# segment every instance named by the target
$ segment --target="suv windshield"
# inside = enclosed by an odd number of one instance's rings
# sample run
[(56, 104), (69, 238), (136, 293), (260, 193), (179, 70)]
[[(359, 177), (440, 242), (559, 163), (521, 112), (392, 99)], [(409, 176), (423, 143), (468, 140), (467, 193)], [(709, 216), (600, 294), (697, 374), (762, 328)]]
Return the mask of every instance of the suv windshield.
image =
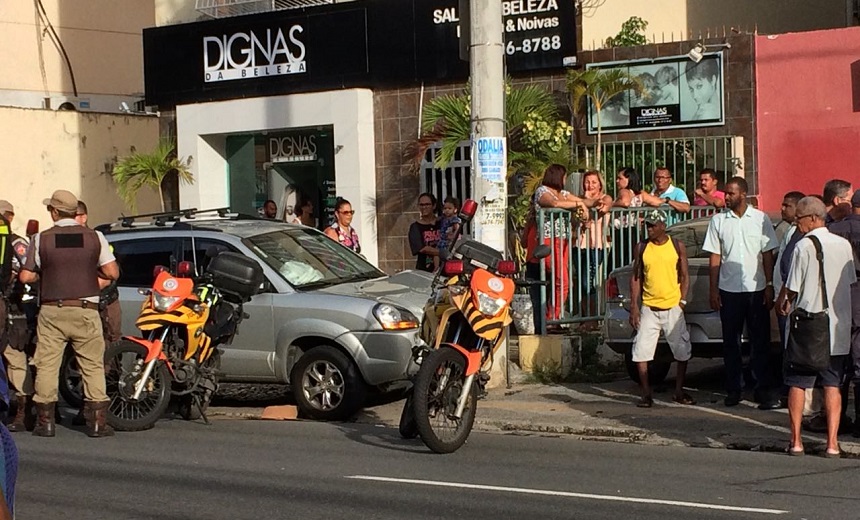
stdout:
[(355, 281), (366, 280), (382, 277), (383, 273), (363, 258), (337, 243), (318, 231), (301, 228), (266, 233), (247, 238), (242, 241), (296, 289), (309, 289)]

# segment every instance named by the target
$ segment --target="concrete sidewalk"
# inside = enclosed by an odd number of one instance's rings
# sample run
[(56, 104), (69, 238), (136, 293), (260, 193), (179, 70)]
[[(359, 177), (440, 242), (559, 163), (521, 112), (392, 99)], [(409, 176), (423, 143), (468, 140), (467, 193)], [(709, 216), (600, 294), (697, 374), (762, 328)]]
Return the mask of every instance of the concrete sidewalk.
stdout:
[[(730, 408), (723, 406), (723, 396), (713, 391), (690, 388), (689, 392), (697, 401), (697, 405), (685, 406), (672, 402), (671, 386), (654, 394), (654, 406), (648, 410), (635, 407), (638, 398), (636, 386), (628, 380), (621, 379), (610, 383), (550, 385), (522, 384), (491, 390), (488, 396), (479, 401), (475, 429), (485, 431), (530, 433), (548, 435), (572, 435), (576, 438), (665, 445), (782, 452), (786, 450), (789, 438), (787, 410), (760, 411), (753, 402), (744, 401), (738, 406)], [(357, 415), (356, 422), (397, 427), (403, 404), (401, 400), (368, 408)], [(263, 406), (217, 406), (210, 408), (211, 416), (258, 419), (262, 416)], [(804, 434), (807, 455), (824, 452), (824, 434)], [(860, 457), (860, 443), (849, 434), (840, 436), (841, 447), (846, 456)]]

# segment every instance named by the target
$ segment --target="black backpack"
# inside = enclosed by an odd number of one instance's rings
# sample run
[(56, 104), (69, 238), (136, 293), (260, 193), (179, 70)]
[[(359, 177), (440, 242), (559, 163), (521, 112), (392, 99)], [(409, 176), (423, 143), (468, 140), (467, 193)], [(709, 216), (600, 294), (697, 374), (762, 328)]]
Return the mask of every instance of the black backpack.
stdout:
[[(645, 239), (637, 244), (637, 250), (636, 259), (638, 263), (638, 278), (640, 282), (644, 280), (644, 268), (643, 257), (645, 249), (649, 243), (649, 240)], [(680, 283), (681, 277), (681, 257), (680, 242), (673, 237), (669, 236), (677, 254), (678, 258), (676, 269), (678, 274), (678, 280)]]

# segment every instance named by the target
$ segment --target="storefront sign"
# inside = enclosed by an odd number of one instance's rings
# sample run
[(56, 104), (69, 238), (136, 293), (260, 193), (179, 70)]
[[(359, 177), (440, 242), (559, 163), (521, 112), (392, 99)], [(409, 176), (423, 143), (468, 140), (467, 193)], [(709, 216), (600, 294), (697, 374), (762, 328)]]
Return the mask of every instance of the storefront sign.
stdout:
[(308, 69), (305, 61), (306, 49), (302, 36), (304, 29), (301, 24), (295, 24), (287, 29), (278, 27), (255, 31), (238, 32), (213, 36), (203, 36), (204, 82), (213, 82), (270, 76), (303, 73)]
[[(605, 102), (599, 114), (599, 121), (602, 132), (618, 132), (647, 131), (656, 128), (664, 129), (723, 125), (725, 112), (724, 91), (723, 56), (722, 52), (707, 54), (697, 63), (689, 59), (687, 55), (665, 58), (618, 62), (588, 64), (586, 68), (620, 68), (639, 82), (640, 90), (624, 92)], [(591, 103), (589, 107), (588, 134), (597, 134), (598, 116)]]
[(294, 162), (313, 161), (317, 159), (317, 145), (316, 143), (317, 135), (313, 134), (303, 135), (296, 135), (292, 134), (283, 136), (270, 136), (268, 141), (270, 161), (274, 163)]
[[(514, 72), (563, 67), (564, 57), (576, 56), (576, 37), (574, 4), (573, 0), (502, 0), (502, 7), (504, 30), (504, 47), (507, 71)], [(416, 55), (419, 65), (419, 75), (422, 68), (429, 74), (439, 75), (454, 72), (468, 72), (469, 64), (459, 59), (460, 16), (458, 10), (458, 0), (415, 0)]]

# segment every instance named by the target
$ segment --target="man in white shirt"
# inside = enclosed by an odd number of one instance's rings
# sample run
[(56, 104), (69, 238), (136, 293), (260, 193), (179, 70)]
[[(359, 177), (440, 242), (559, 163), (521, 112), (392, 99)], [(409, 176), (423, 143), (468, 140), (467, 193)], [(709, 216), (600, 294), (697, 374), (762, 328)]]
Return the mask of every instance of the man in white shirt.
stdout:
[[(791, 266), (785, 285), (786, 290), (778, 301), (778, 313), (787, 317), (793, 309), (802, 309), (810, 313), (822, 312), (824, 308), (823, 290), (826, 286), (827, 311), (830, 331), (830, 367), (817, 374), (808, 374), (785, 366), (784, 379), (789, 388), (789, 412), (791, 428), (791, 443), (788, 454), (799, 455), (804, 454), (801, 433), (801, 423), (805, 389), (813, 388), (817, 383), (824, 387), (824, 403), (827, 419), (827, 445), (825, 456), (831, 458), (839, 457), (840, 453), (837, 438), (841, 412), (841, 399), (840, 389), (850, 351), (852, 322), (851, 287), (857, 280), (852, 247), (847, 240), (830, 232), (825, 226), (827, 212), (823, 202), (813, 197), (805, 197), (798, 203), (796, 221), (799, 231), (806, 235), (798, 242), (792, 255)], [(823, 254), (824, 288), (820, 281), (820, 268), (813, 236), (818, 240)]]
[(760, 409), (776, 409), (781, 405), (774, 394), (774, 383), (771, 371), (770, 351), (770, 310), (774, 304), (773, 271), (774, 263), (773, 252), (778, 246), (771, 220), (766, 214), (748, 205), (746, 199), (748, 188), (746, 180), (741, 177), (734, 177), (725, 186), (727, 211), (714, 215), (709, 225), (703, 249), (710, 253), (710, 295), (711, 307), (720, 313), (723, 337), (727, 395), (724, 402), (726, 406), (736, 406), (741, 400), (742, 378), (741, 336), (746, 323), (751, 345), (751, 365), (757, 381), (756, 400), (760, 402)]

